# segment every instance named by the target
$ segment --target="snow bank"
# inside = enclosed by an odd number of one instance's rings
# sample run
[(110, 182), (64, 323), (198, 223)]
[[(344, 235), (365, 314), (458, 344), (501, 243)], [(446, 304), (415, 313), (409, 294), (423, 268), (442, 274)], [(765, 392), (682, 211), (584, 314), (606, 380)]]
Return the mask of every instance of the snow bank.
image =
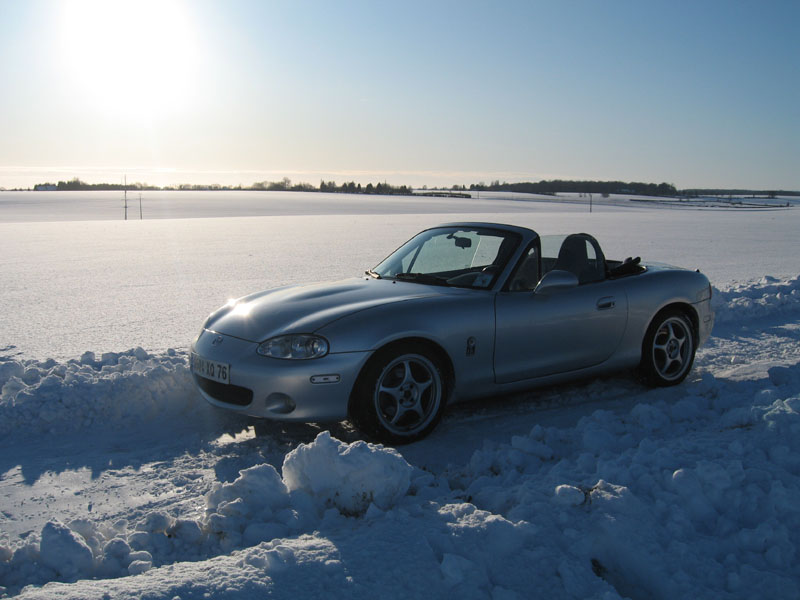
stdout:
[(755, 283), (739, 284), (725, 290), (713, 289), (712, 304), (716, 313), (716, 324), (728, 324), (734, 322), (744, 322), (765, 317), (776, 317), (800, 312), (800, 275), (787, 280), (781, 280), (767, 275)]
[[(800, 598), (800, 405), (800, 363), (778, 366), (756, 377), (733, 379), (696, 372), (685, 385), (654, 391), (606, 380), (586, 386), (587, 399), (614, 401), (568, 425), (536, 426), (501, 443), (488, 442), (465, 463), (434, 474), (413, 469), (393, 450), (361, 442), (345, 444), (322, 432), (311, 444), (300, 444), (284, 457), (282, 475), (268, 463), (240, 470), (236, 480), (216, 483), (198, 502), (201, 512), (190, 519), (163, 509), (109, 522), (52, 517), (42, 529), (12, 543), (0, 541), (0, 595), (17, 593), (24, 585), (63, 582), (24, 591), (23, 598), (64, 598), (139, 597), (145, 588), (150, 598), (199, 597), (375, 597), (523, 598), (538, 595), (556, 598)], [(153, 356), (135, 350), (118, 356), (85, 357), (68, 363), (0, 361), (3, 396), (0, 417), (15, 419), (20, 426), (51, 428), (62, 424), (25, 411), (26, 402), (65, 417), (65, 397), (82, 421), (76, 427), (105, 418), (120, 425), (130, 418), (154, 418), (146, 408), (154, 402), (169, 415), (197, 405), (192, 391), (188, 400), (180, 389), (191, 389), (185, 358), (177, 354)], [(798, 277), (782, 282), (766, 278), (756, 283), (715, 292), (718, 321), (729, 323), (789, 315), (786, 324), (796, 324)], [(114, 389), (117, 405), (91, 387)], [(421, 442), (436, 453), (435, 438)]]
[[(199, 519), (177, 518), (163, 511), (148, 512), (133, 525), (123, 519), (112, 523), (92, 522), (81, 518), (65, 524), (49, 521), (38, 535), (33, 535), (15, 548), (0, 546), (0, 596), (4, 588), (17, 589), (25, 585), (99, 577), (112, 578), (145, 573), (152, 568), (181, 561), (205, 558), (312, 530), (322, 518), (333, 519), (326, 509), (332, 506), (347, 516), (363, 515), (372, 505), (386, 511), (408, 492), (412, 468), (395, 450), (361, 442), (347, 444), (334, 439), (326, 430), (309, 444), (301, 444), (286, 456), (283, 479), (270, 464), (260, 464), (240, 471), (238, 477), (231, 483), (216, 482), (205, 498), (206, 513)], [(280, 563), (280, 555), (272, 553), (265, 560)]]
[(41, 361), (0, 358), (0, 436), (15, 431), (75, 431), (98, 424), (104, 427), (127, 426), (132, 422), (144, 422), (163, 419), (172, 415), (205, 410), (205, 403), (199, 400), (192, 382), (185, 353), (171, 350), (159, 355), (151, 355), (140, 348), (121, 353), (105, 353), (99, 359), (91, 352), (84, 353), (80, 359), (58, 362), (52, 359)]
[(249, 546), (300, 531), (303, 527), (304, 521), (296, 511), (291, 508), (291, 500), (288, 489), (275, 468), (268, 464), (262, 464), (240, 471), (239, 477), (230, 484), (216, 484), (206, 497), (206, 516), (202, 524), (203, 530), (218, 539), (221, 547), (229, 550), (235, 547)]
[(49, 522), (43, 527), (40, 545), (40, 557), (42, 564), (54, 570), (67, 579), (91, 568), (93, 564), (93, 556), (90, 548), (81, 536), (59, 522)]
[[(752, 381), (729, 381), (706, 374), (688, 386), (640, 393), (626, 408), (596, 411), (569, 427), (538, 427), (503, 444), (487, 442), (465, 465), (438, 475), (416, 473), (392, 450), (359, 442), (347, 445), (322, 432), (311, 444), (300, 445), (285, 457), (282, 477), (267, 463), (242, 470), (235, 481), (216, 484), (205, 497), (206, 513), (197, 520), (182, 520), (162, 512), (148, 513), (137, 522), (48, 524), (40, 537), (33, 534), (24, 546), (0, 552), (0, 584), (15, 592), (22, 584), (85, 579), (74, 584), (27, 590), (24, 597), (99, 598), (110, 589), (115, 597), (132, 597), (145, 588), (154, 599), (205, 593), (225, 599), (258, 594), (371, 598), (379, 590), (398, 597), (524, 598), (533, 593), (555, 598), (796, 597), (800, 594), (800, 512), (795, 501), (800, 493), (800, 363), (770, 369), (768, 378)], [(74, 548), (68, 560), (64, 552), (44, 563), (47, 548)], [(367, 489), (372, 502), (352, 504)], [(86, 578), (117, 577), (98, 586)], [(363, 516), (350, 518), (356, 507)]]
[(408, 490), (413, 469), (394, 449), (359, 441), (351, 444), (347, 444), (335, 439), (327, 431), (319, 434), (312, 444), (301, 444), (286, 456), (283, 465), (284, 479), (289, 490), (302, 490), (327, 505), (335, 507), (344, 514), (351, 515), (363, 514), (371, 504), (382, 510), (390, 509)]
[(793, 366), (771, 368), (768, 381), (757, 383), (727, 382), (706, 374), (682, 396), (662, 389), (645, 394), (631, 409), (617, 413), (601, 409), (582, 419), (574, 430), (534, 427), (528, 436), (476, 452), (466, 468), (451, 479), (480, 508), (534, 525), (542, 536), (556, 541), (558, 564), (570, 597), (588, 597), (598, 593), (598, 579), (611, 584), (621, 596), (660, 598), (687, 597), (798, 597), (800, 593), (800, 510), (794, 500), (800, 492), (800, 363)]

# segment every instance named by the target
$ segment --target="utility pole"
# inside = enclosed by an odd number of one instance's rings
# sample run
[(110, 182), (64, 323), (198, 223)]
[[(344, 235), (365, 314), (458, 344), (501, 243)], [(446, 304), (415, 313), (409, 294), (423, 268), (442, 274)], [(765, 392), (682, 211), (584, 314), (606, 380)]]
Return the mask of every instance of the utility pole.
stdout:
[(127, 202), (127, 183), (126, 174), (124, 177), (124, 220), (127, 220), (127, 211), (128, 207)]
[(590, 203), (590, 213), (592, 213), (593, 196), (592, 193), (589, 193)]

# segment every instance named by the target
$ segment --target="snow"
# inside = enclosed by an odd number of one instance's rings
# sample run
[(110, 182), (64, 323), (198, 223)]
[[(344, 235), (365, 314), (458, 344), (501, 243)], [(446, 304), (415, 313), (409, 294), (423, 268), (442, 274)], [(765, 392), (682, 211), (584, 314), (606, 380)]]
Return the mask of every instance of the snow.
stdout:
[(193, 406), (193, 384), (186, 368), (186, 353), (172, 350), (163, 355), (151, 356), (140, 348), (120, 353), (104, 353), (99, 360), (88, 350), (79, 358), (60, 363), (52, 359), (42, 361), (28, 360), (18, 361), (5, 359), (0, 364), (0, 435), (23, 429), (30, 432), (53, 432), (75, 431), (95, 424), (124, 423), (128, 426), (158, 418), (169, 418), (175, 413)]
[(727, 323), (757, 318), (774, 317), (795, 313), (800, 307), (800, 276), (796, 276), (787, 280), (782, 280), (766, 275), (754, 284), (746, 285), (734, 285), (724, 291), (717, 290), (712, 304), (715, 310), (717, 323)]
[(42, 565), (55, 571), (57, 575), (69, 580), (89, 570), (93, 565), (93, 553), (82, 536), (57, 521), (49, 521), (42, 530), (39, 552)]
[[(526, 211), (504, 212), (491, 202), (470, 204), (472, 215), (392, 212), (399, 199), (368, 214), (322, 214), (143, 221), (0, 222), (0, 274), (8, 284), (0, 293), (4, 306), (0, 359), (0, 595), (27, 598), (377, 598), (800, 598), (800, 281), (796, 260), (797, 210), (742, 212), (653, 207), (600, 206), (593, 215), (549, 203), (526, 202)], [(347, 424), (263, 425), (256, 436), (252, 421), (204, 404), (191, 386), (186, 347), (206, 313), (228, 298), (271, 285), (357, 275), (423, 226), (457, 218), (509, 221), (547, 232), (581, 230), (597, 234), (609, 257), (641, 256), (701, 268), (712, 277), (717, 326), (685, 384), (652, 391), (625, 374), (453, 407), (428, 439), (397, 449), (366, 443)]]
[(362, 515), (372, 506), (385, 511), (389, 509), (408, 491), (412, 469), (397, 451), (359, 441), (349, 444), (333, 439), (327, 431), (319, 434), (313, 444), (300, 444), (286, 456), (283, 465), (283, 472), (286, 485), (290, 491), (300, 490), (339, 510), (343, 515)]
[[(488, 197), (493, 200), (492, 209), (502, 212), (521, 212), (529, 210), (529, 201), (550, 202), (553, 197), (524, 194), (497, 194), (482, 192), (480, 198), (460, 198), (413, 196), (359, 195), (299, 192), (201, 191), (143, 191), (142, 195), (142, 220), (165, 219), (272, 216), (364, 214), (376, 215), (395, 214), (462, 214), (471, 212), (472, 205), (480, 211), (485, 210)], [(4, 192), (0, 194), (0, 212), (5, 222), (17, 222), (122, 220), (124, 216), (123, 192)], [(139, 220), (139, 192), (128, 192), (128, 220), (133, 221)], [(580, 210), (568, 201), (565, 210)]]

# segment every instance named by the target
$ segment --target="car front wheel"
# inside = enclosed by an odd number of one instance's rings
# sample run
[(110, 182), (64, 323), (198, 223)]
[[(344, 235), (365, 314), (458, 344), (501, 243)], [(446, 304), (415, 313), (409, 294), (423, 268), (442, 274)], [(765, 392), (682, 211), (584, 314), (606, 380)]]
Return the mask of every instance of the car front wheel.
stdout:
[(446, 401), (446, 385), (439, 362), (434, 354), (423, 345), (414, 343), (402, 343), (377, 352), (367, 365), (356, 386), (351, 407), (351, 419), (362, 432), (382, 442), (397, 444), (408, 443), (425, 437), (436, 425), (441, 418)]
[(644, 340), (641, 369), (644, 376), (648, 383), (657, 386), (669, 386), (678, 384), (686, 378), (692, 366), (696, 350), (692, 325), (687, 316), (679, 310), (668, 310), (658, 315), (649, 328)]

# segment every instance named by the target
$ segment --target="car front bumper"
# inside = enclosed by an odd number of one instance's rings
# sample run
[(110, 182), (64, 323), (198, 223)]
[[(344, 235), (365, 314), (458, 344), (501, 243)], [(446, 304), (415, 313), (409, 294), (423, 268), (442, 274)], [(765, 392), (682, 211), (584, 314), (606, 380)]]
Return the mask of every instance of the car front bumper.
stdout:
[(332, 421), (346, 418), (350, 394), (359, 372), (371, 353), (367, 351), (329, 354), (319, 359), (299, 360), (285, 360), (266, 357), (256, 354), (258, 344), (204, 329), (191, 345), (192, 354), (230, 366), (229, 384), (212, 381), (193, 372), (193, 378), (200, 394), (211, 404), (252, 416), (288, 421)]

